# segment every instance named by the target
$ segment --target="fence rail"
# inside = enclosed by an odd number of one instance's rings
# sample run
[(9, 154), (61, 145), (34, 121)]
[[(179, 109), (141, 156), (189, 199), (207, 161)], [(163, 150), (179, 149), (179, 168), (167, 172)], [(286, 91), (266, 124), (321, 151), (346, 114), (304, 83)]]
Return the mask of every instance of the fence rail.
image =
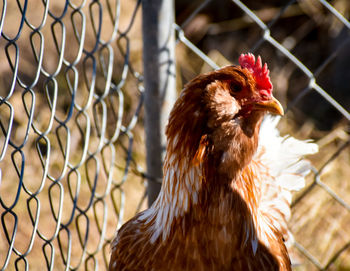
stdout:
[[(290, 133), (300, 138), (313, 138), (321, 148), (319, 154), (309, 158), (315, 166), (304, 190), (297, 193), (293, 201), (293, 212), (290, 227), (295, 237), (295, 245), (291, 253), (296, 270), (346, 270), (350, 268), (350, 184), (347, 180), (350, 175), (350, 101), (348, 80), (350, 76), (348, 65), (350, 58), (350, 2), (342, 0), (265, 1), (261, 4), (251, 0), (193, 1), (176, 0), (174, 7), (172, 1), (110, 0), (93, 1), (3, 0), (0, 4), (0, 149), (0, 270), (35, 270), (44, 266), (48, 270), (107, 270), (110, 245), (116, 228), (141, 209), (145, 208), (147, 195), (150, 202), (155, 198), (161, 177), (161, 161), (164, 144), (162, 130), (177, 89), (197, 74), (235, 61), (240, 53), (250, 51), (261, 55), (269, 65), (276, 95), (286, 108), (287, 113), (280, 126), (283, 133)], [(161, 106), (164, 101), (164, 85), (168, 86), (165, 106)]]

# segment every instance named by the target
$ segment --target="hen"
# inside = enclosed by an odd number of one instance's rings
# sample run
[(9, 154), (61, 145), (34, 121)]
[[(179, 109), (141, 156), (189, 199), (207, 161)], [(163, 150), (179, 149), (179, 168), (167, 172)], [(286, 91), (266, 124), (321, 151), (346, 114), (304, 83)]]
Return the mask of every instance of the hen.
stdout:
[(140, 213), (123, 225), (118, 232), (112, 244), (112, 253), (109, 267), (111, 271), (124, 270), (291, 270), (291, 264), (284, 241), (289, 238), (286, 222), (290, 214), (291, 190), (300, 189), (304, 184), (304, 176), (308, 173), (310, 165), (300, 156), (317, 152), (317, 145), (292, 138), (280, 138), (276, 128), (276, 119), (270, 117), (263, 119), (267, 112), (283, 116), (283, 110), (280, 104), (272, 95), (272, 87), (266, 63), (263, 67), (259, 56), (256, 61), (252, 54), (240, 55), (239, 62), (241, 66), (227, 66), (215, 71), (198, 76), (187, 84), (175, 104), (170, 116), (166, 132), (168, 141), (164, 169), (164, 181), (159, 196), (150, 208)]

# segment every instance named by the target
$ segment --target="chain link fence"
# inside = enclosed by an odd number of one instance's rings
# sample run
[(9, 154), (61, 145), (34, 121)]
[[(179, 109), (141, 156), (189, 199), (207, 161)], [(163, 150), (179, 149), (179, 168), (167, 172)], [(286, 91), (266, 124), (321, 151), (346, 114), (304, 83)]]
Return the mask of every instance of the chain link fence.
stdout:
[[(146, 180), (158, 182), (159, 177), (145, 174), (146, 165), (143, 120), (144, 91), (141, 1), (119, 0), (91, 1), (3, 0), (0, 6), (1, 13), (0, 28), (0, 210), (1, 217), (0, 238), (0, 270), (107, 270), (110, 244), (117, 227), (146, 206)], [(348, 270), (350, 266), (350, 181), (350, 139), (349, 132), (350, 112), (349, 80), (350, 42), (350, 3), (346, 0), (263, 1), (194, 1), (176, 0), (175, 5), (176, 63), (177, 89), (197, 74), (230, 63), (235, 63), (240, 53), (249, 51), (261, 55), (269, 65), (276, 96), (285, 106), (287, 114), (280, 124), (281, 131), (303, 139), (312, 138), (319, 144), (320, 152), (310, 158), (314, 166), (304, 190), (296, 194), (293, 203), (293, 214), (290, 225), (296, 241), (291, 253), (296, 270)], [(168, 13), (161, 15), (171, 19)]]
[(143, 139), (142, 127), (138, 124), (143, 100), (142, 76), (137, 72), (142, 70), (138, 12), (141, 1), (122, 6), (120, 1), (90, 2), (80, 1), (3, 1), (1, 25), (1, 143), (1, 234), (0, 269), (35, 270), (44, 267), (49, 270), (84, 269), (89, 270), (106, 269), (109, 255), (109, 243), (113, 237), (116, 227), (123, 223), (125, 215), (129, 217), (139, 209), (144, 196), (143, 173)]

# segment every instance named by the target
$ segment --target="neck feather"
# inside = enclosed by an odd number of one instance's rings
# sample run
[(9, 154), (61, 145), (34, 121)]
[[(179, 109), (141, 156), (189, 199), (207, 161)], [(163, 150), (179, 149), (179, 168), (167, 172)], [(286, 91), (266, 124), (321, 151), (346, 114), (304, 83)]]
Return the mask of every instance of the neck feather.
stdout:
[[(245, 203), (247, 212), (246, 217), (251, 218), (243, 221), (247, 230), (245, 241), (253, 240), (253, 251), (257, 238), (254, 230), (258, 221), (257, 217), (257, 190), (254, 183), (254, 176), (249, 175), (251, 171), (246, 171), (257, 148), (258, 132), (262, 117), (260, 113), (252, 114), (248, 117), (227, 121), (217, 125), (213, 131), (207, 130), (203, 125), (206, 121), (206, 117), (201, 112), (195, 102), (190, 103), (197, 106), (185, 106), (184, 95), (177, 102), (169, 119), (169, 124), (167, 130), (168, 143), (164, 166), (164, 175), (162, 187), (159, 196), (152, 206), (139, 218), (150, 224), (151, 234), (151, 242), (155, 242), (160, 236), (164, 241), (169, 235), (175, 220), (189, 213), (195, 216), (197, 211), (211, 212), (213, 216), (225, 217), (230, 216), (244, 217), (234, 213), (236, 197), (249, 200)], [(222, 197), (227, 200), (226, 205), (221, 204)], [(250, 180), (249, 184), (241, 178)], [(236, 224), (242, 226), (242, 220)], [(193, 118), (189, 119), (190, 114), (194, 114)], [(227, 212), (232, 212), (228, 216)]]
[(194, 160), (183, 154), (184, 149), (179, 149), (175, 151), (177, 144), (178, 137), (169, 140), (167, 150), (167, 154), (165, 158), (164, 169), (164, 175), (163, 182), (159, 196), (149, 209), (144, 212), (140, 219), (145, 219), (147, 223), (151, 223), (153, 230), (151, 241), (152, 243), (160, 237), (164, 240), (167, 238), (170, 232), (174, 219), (185, 215), (189, 210), (190, 206), (193, 206), (197, 204), (199, 199), (199, 193), (203, 179), (202, 174), (202, 163), (194, 163)]

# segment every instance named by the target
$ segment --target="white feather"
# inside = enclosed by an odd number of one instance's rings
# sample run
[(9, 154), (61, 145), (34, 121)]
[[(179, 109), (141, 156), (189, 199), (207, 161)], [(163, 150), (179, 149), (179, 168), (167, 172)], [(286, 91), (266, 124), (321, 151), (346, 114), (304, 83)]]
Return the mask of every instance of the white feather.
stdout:
[[(168, 160), (169, 165), (165, 166), (164, 181), (159, 196), (150, 208), (141, 215), (139, 219), (144, 219), (146, 223), (150, 223), (150, 227), (148, 228), (151, 234), (151, 242), (154, 242), (161, 236), (164, 242), (168, 236), (169, 236), (172, 224), (174, 219), (185, 214), (188, 211), (190, 203), (196, 204), (198, 200), (198, 194), (197, 192), (200, 188), (199, 174), (201, 165), (194, 166), (184, 171), (187, 174), (183, 174), (178, 167), (178, 159), (174, 153)], [(154, 223), (151, 222), (155, 218)], [(174, 181), (176, 182), (174, 187)]]
[[(279, 230), (287, 227), (286, 223), (291, 214), (290, 207), (292, 196), (291, 191), (296, 191), (302, 189), (305, 185), (305, 178), (312, 168), (311, 163), (303, 159), (304, 156), (316, 153), (319, 150), (317, 144), (306, 141), (298, 140), (292, 137), (281, 137), (277, 128), (280, 117), (267, 116), (264, 120), (261, 126), (259, 136), (259, 144), (257, 152), (253, 159), (258, 160), (266, 167), (269, 175), (261, 181), (261, 196), (258, 214), (264, 219), (259, 219), (258, 226), (265, 229), (261, 231), (266, 235), (269, 231), (270, 226), (274, 227)], [(287, 238), (293, 240), (292, 234), (288, 231)], [(264, 242), (267, 236), (258, 236)]]

